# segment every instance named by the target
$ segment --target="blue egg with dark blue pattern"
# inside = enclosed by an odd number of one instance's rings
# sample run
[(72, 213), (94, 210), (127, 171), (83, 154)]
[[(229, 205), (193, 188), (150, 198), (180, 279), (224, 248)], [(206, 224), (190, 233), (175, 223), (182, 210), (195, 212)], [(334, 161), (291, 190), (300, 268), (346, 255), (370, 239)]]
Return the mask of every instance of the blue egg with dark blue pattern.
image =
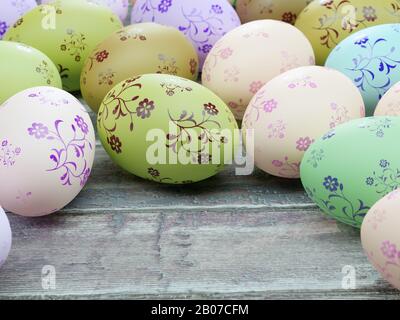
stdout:
[(364, 29), (350, 36), (341, 42), (330, 54), (326, 62), (326, 66), (337, 70), (348, 76), (359, 89), (363, 97), (365, 104), (368, 117), (372, 115), (379, 101), (386, 92), (394, 85), (400, 81), (400, 24), (385, 24)]

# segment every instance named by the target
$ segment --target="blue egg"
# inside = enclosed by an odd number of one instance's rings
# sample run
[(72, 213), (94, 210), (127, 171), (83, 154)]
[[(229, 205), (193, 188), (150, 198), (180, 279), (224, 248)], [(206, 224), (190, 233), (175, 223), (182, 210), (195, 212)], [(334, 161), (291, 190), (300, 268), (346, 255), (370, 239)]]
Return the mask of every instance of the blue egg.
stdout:
[(350, 36), (341, 42), (330, 54), (326, 62), (326, 66), (337, 70), (348, 76), (359, 89), (363, 97), (365, 104), (368, 117), (372, 115), (379, 101), (386, 92), (394, 85), (400, 81), (400, 24), (385, 24), (364, 29)]

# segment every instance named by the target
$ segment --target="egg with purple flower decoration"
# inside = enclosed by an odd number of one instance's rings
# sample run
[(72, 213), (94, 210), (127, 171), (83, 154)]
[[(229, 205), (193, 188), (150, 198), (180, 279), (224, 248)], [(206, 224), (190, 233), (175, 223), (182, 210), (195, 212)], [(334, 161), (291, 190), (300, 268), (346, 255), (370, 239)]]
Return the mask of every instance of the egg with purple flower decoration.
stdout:
[(4, 264), (10, 251), (12, 240), (12, 234), (9, 221), (3, 209), (0, 206), (0, 267)]
[(200, 62), (201, 67), (206, 57), (216, 42), (224, 35), (241, 24), (238, 15), (230, 3), (225, 0), (206, 0), (198, 1), (176, 0), (137, 0), (133, 8), (131, 18), (131, 23), (152, 22), (172, 26), (180, 30), (193, 44), (198, 53)]
[(2, 38), (9, 28), (13, 26), (17, 21), (19, 19), (27, 12), (36, 7), (37, 5), (35, 0), (2, 0), (0, 14), (0, 40)]
[(0, 202), (5, 210), (24, 216), (43, 216), (60, 210), (75, 198), (84, 186), (90, 175), (95, 153), (95, 138), (93, 126), (89, 116), (82, 104), (72, 95), (60, 89), (51, 87), (35, 87), (20, 92), (8, 99), (0, 108), (0, 179), (2, 183), (0, 187)]

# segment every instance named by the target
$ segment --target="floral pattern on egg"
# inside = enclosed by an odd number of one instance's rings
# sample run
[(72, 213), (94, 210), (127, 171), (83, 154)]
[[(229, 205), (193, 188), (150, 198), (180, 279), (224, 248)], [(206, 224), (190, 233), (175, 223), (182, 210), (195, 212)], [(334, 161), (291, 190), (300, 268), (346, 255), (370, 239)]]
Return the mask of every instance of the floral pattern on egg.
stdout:
[(0, 40), (5, 35), (9, 28), (13, 26), (25, 13), (32, 9), (36, 7), (37, 5), (35, 0), (3, 0), (1, 4), (0, 19)]

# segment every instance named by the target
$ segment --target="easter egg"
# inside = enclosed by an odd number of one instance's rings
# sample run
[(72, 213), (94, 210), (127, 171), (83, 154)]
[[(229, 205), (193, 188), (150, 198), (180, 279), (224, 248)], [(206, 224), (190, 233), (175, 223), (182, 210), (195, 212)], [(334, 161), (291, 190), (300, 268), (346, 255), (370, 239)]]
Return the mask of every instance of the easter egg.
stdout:
[(397, 145), (400, 132), (400, 118), (394, 117), (371, 117), (351, 121), (341, 125), (326, 134), (309, 147), (303, 158), (300, 168), (302, 182), (310, 198), (327, 214), (342, 222), (359, 228), (367, 212), (377, 201), (400, 186), (400, 179), (398, 173), (400, 169), (400, 155), (396, 147), (392, 147)]
[(314, 65), (314, 56), (311, 45), (302, 33), (292, 25), (274, 20), (260, 20), (247, 23), (233, 30), (220, 39), (211, 51), (206, 60), (203, 68), (202, 77), (203, 84), (222, 98), (229, 106), (237, 119), (242, 119), (244, 112), (253, 96), (260, 90), (263, 85), (276, 76), (289, 70), (302, 66)]
[[(123, 21), (127, 18), (129, 6), (129, 0), (82, 0), (80, 1), (85, 1), (108, 7), (111, 11), (112, 11)], [(58, 0), (42, 0), (41, 4), (46, 4), (51, 3), (56, 1)], [(67, 2), (72, 0), (61, 0)]]
[(0, 87), (0, 104), (18, 92), (31, 87), (38, 86), (52, 86), (60, 88), (62, 87), (61, 79), (56, 66), (54, 64), (45, 54), (31, 47), (18, 43), (6, 41), (0, 41), (0, 70), (6, 78), (5, 79)]
[(400, 26), (395, 24), (376, 26), (362, 30), (343, 40), (330, 54), (326, 62), (326, 66), (336, 69), (348, 76), (359, 89), (363, 96), (365, 103), (368, 116), (373, 114), (375, 109), (382, 96), (395, 84), (400, 80), (400, 74), (398, 70), (400, 67), (400, 45), (398, 44), (400, 40)]
[(400, 225), (400, 216), (399, 212), (400, 202), (400, 190), (396, 190), (384, 197), (373, 206), (367, 214), (362, 225), (361, 232), (361, 238), (363, 247), (369, 259), (374, 266), (386, 280), (396, 288), (400, 290), (400, 235), (399, 231)]
[(3, 209), (0, 206), (0, 267), (4, 264), (10, 251), (12, 242), (12, 234), (9, 222), (7, 217)]
[(102, 100), (111, 89), (121, 81), (133, 76), (149, 73), (159, 73), (176, 75), (193, 80), (197, 80), (198, 74), (198, 59), (197, 54), (192, 45), (183, 34), (174, 28), (152, 23), (144, 23), (132, 25), (118, 31), (98, 45), (86, 62), (81, 75), (81, 89), (83, 96), (90, 107), (97, 112)]
[(312, 0), (293, 0), (289, 1), (275, 0), (238, 0), (236, 5), (237, 11), (242, 23), (245, 23), (256, 20), (269, 19), (280, 20), (287, 23), (294, 24), (297, 18), (300, 13)]
[(97, 44), (122, 27), (120, 20), (107, 8), (93, 4), (75, 0), (66, 2), (55, 2), (51, 4), (38, 6), (34, 9), (25, 15), (9, 30), (5, 36), (5, 40), (14, 41), (24, 43), (38, 49), (47, 55), (54, 63), (58, 67), (63, 83), (63, 87), (68, 91), (74, 91), (79, 90), (80, 74), (85, 60), (94, 49)]
[(106, 151), (115, 162), (125, 170), (145, 179), (161, 183), (172, 184), (182, 184), (196, 182), (211, 177), (223, 169), (225, 164), (231, 164), (239, 137), (236, 122), (231, 112), (224, 102), (213, 93), (196, 82), (175, 76), (160, 74), (148, 74), (128, 79), (118, 84), (107, 94), (100, 107), (97, 120), (97, 126), (100, 139)]
[(322, 0), (311, 2), (300, 14), (296, 21), (295, 26), (301, 30), (312, 43), (316, 57), (317, 64), (323, 65), (330, 52), (343, 40), (357, 31), (369, 27), (382, 24), (400, 22), (400, 6), (398, 2), (394, 0), (345, 0)]
[(374, 115), (377, 116), (400, 116), (400, 82), (398, 82), (386, 92), (379, 102), (375, 110)]
[(277, 176), (287, 178), (300, 178), (299, 167), (304, 154), (314, 141), (322, 136), (328, 131), (345, 122), (362, 117), (365, 113), (362, 97), (357, 89), (347, 77), (335, 70), (314, 66), (307, 66), (294, 69), (278, 76), (262, 87), (254, 97), (246, 111), (243, 122), (243, 129), (252, 129), (254, 133), (254, 158), (256, 166), (268, 173)]
[(0, 19), (0, 40), (4, 36), (8, 29), (13, 26), (13, 24), (17, 22), (17, 20), (27, 12), (31, 10), (37, 6), (36, 1), (34, 0), (2, 0), (1, 4)]
[(0, 179), (2, 183), (0, 187), (0, 202), (4, 209), (23, 216), (42, 216), (58, 211), (74, 199), (86, 183), (90, 175), (95, 153), (95, 139), (94, 130), (90, 118), (82, 104), (73, 96), (66, 92), (57, 88), (47, 87), (35, 87), (20, 92), (9, 99), (0, 107)]
[(132, 10), (131, 23), (150, 22), (154, 22), (174, 27), (181, 31), (193, 44), (199, 55), (200, 67), (202, 67), (204, 61), (214, 44), (224, 35), (229, 31), (240, 25), (240, 20), (236, 12), (230, 4), (225, 0), (204, 0), (198, 1), (176, 0), (137, 0)]

